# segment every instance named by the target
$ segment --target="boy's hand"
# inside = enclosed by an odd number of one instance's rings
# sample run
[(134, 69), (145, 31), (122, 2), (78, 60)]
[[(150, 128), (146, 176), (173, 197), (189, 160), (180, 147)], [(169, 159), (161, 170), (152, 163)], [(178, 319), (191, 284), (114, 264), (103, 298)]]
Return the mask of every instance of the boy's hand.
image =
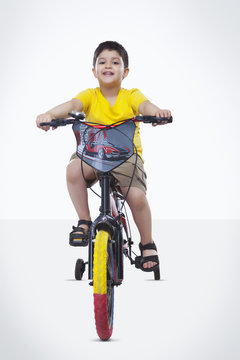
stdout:
[[(159, 111), (158, 109), (154, 116), (159, 117), (159, 118), (164, 117), (169, 119), (171, 116), (171, 111), (169, 110), (165, 110), (167, 109), (163, 110), (159, 109)], [(168, 122), (166, 121), (164, 121), (160, 123), (153, 123), (152, 125), (154, 126), (167, 124)]]
[(40, 126), (40, 123), (45, 122), (50, 122), (54, 119), (56, 118), (50, 113), (46, 113), (38, 115), (36, 121), (37, 127), (41, 128), (43, 130), (48, 131), (50, 128), (50, 126)]

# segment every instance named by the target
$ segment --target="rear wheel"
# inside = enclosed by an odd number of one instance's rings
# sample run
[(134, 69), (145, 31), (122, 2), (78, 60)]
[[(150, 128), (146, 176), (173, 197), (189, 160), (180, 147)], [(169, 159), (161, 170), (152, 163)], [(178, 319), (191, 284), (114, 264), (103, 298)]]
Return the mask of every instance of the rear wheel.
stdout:
[(103, 340), (107, 340), (111, 337), (113, 328), (114, 297), (114, 288), (113, 284), (114, 276), (113, 253), (112, 244), (109, 240), (110, 240), (110, 234), (106, 231), (102, 230), (97, 233), (95, 241), (94, 250), (93, 279), (94, 301), (94, 306), (96, 329), (99, 337)]
[(77, 280), (81, 280), (84, 272), (85, 270), (85, 265), (84, 260), (80, 259), (77, 259), (75, 267), (75, 279)]
[(156, 280), (160, 280), (160, 266), (158, 266), (158, 267), (154, 272), (154, 279)]

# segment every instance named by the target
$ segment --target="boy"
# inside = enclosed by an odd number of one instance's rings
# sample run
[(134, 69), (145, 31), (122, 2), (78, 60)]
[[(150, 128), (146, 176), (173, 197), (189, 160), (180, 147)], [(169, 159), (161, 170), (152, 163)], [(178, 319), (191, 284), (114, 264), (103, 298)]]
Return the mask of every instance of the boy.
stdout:
[[(137, 89), (126, 90), (121, 87), (122, 80), (127, 77), (129, 72), (128, 63), (128, 55), (123, 46), (116, 42), (112, 41), (107, 41), (100, 44), (95, 51), (92, 70), (99, 83), (99, 87), (95, 89), (88, 89), (79, 93), (76, 97), (69, 101), (57, 106), (43, 114), (39, 115), (36, 121), (39, 128), (48, 131), (50, 126), (40, 126), (40, 122), (49, 122), (53, 119), (58, 118), (68, 117), (68, 114), (74, 110), (84, 112), (87, 120), (97, 123), (108, 124), (134, 117), (139, 114), (160, 117), (170, 117), (172, 113), (168, 110), (162, 110), (153, 104)], [(134, 142), (138, 152), (137, 167), (132, 185), (127, 197), (127, 202), (131, 210), (141, 238), (140, 248), (142, 257), (141, 268), (144, 271), (153, 271), (157, 268), (159, 263), (156, 247), (152, 239), (151, 218), (151, 213), (146, 196), (146, 175), (143, 166), (141, 141), (139, 131), (139, 124), (136, 122), (136, 129), (134, 137)], [(84, 174), (87, 184), (83, 178), (81, 168), (81, 161), (75, 153), (71, 158), (71, 160), (67, 167), (67, 185), (70, 196), (79, 218), (78, 227), (73, 227), (73, 231), (70, 234), (70, 243), (76, 241), (82, 241), (82, 244), (87, 244), (89, 233), (88, 231), (91, 224), (91, 218), (88, 203), (88, 198), (87, 187), (91, 186), (96, 180), (97, 175), (93, 169), (85, 163), (83, 163)], [(112, 173), (124, 196), (127, 192), (133, 170), (136, 155), (133, 155), (129, 160), (111, 172)]]

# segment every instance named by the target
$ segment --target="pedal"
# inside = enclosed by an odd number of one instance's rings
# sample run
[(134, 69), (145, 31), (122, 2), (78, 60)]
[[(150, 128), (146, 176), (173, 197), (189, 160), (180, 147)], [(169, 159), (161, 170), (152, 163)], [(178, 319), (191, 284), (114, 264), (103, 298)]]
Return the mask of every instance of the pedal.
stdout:
[(136, 256), (135, 259), (135, 267), (139, 269), (141, 268), (141, 264), (142, 256)]
[(120, 286), (122, 284), (122, 280), (113, 281), (112, 279), (112, 285), (111, 283), (112, 287), (116, 286)]
[(84, 247), (88, 246), (88, 241), (83, 239), (70, 239), (69, 242), (70, 245), (73, 246), (77, 246)]

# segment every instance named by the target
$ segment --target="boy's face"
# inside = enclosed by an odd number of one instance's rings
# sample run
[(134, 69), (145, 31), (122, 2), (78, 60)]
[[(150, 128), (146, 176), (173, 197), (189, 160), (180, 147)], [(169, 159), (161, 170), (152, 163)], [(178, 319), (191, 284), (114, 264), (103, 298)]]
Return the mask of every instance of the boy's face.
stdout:
[(120, 86), (123, 79), (128, 75), (129, 69), (124, 67), (123, 61), (121, 57), (117, 51), (113, 50), (109, 50), (105, 49), (99, 55), (96, 62), (95, 68), (93, 70), (94, 76), (98, 79), (100, 86), (111, 87)]

